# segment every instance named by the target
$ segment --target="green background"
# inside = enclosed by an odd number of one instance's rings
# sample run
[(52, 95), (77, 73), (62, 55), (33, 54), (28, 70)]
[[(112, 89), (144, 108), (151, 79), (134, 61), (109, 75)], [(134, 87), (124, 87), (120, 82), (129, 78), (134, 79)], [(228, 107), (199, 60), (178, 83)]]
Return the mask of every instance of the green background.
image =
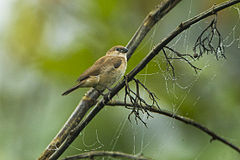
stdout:
[[(88, 89), (82, 89), (62, 98), (61, 93), (73, 85), (80, 74), (114, 45), (126, 45), (148, 12), (161, 2), (157, 0), (90, 0), (86, 1), (82, 0), (10, 0), (0, 2), (0, 107), (0, 159), (36, 159), (45, 148), (62, 126), (73, 111), (81, 98)], [(227, 46), (225, 52), (227, 59), (221, 59), (217, 62), (213, 55), (206, 55), (199, 60), (192, 63), (204, 70), (197, 74), (185, 62), (178, 62), (174, 63), (176, 71), (176, 81), (172, 80), (170, 73), (166, 69), (166, 62), (161, 52), (137, 77), (140, 80), (160, 98), (160, 107), (181, 115), (191, 118), (214, 131), (236, 145), (240, 146), (240, 62), (240, 40), (240, 17), (239, 4), (218, 13), (218, 28), (222, 34), (224, 42)], [(62, 157), (93, 150), (107, 150), (120, 151), (133, 154), (142, 154), (153, 159), (184, 160), (231, 160), (240, 159), (239, 153), (217, 141), (210, 143), (210, 137), (199, 130), (170, 118), (159, 115), (153, 114), (153, 118), (146, 119), (146, 115), (142, 115), (148, 125), (148, 129), (140, 122), (137, 126), (132, 116), (132, 124), (127, 119), (130, 111), (122, 107), (105, 107), (94, 119), (67, 150)], [(222, 0), (201, 1), (185, 0), (178, 5), (154, 27), (138, 48), (128, 63), (127, 73), (134, 68), (149, 51), (178, 25), (183, 21), (209, 8)], [(211, 21), (213, 16), (202, 21), (177, 37), (169, 46), (182, 53), (193, 54), (192, 49), (197, 37), (201, 32)], [(123, 90), (114, 99), (123, 100)], [(147, 97), (142, 90), (143, 97)]]

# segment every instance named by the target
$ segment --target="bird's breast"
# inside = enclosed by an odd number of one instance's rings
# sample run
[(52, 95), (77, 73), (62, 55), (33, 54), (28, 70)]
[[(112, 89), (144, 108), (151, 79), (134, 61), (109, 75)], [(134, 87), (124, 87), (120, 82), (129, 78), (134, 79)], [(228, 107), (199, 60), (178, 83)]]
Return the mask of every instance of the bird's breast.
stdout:
[(121, 79), (121, 78), (124, 74), (126, 70), (127, 65), (127, 61), (126, 58), (122, 57), (120, 57), (121, 61), (121, 63), (116, 69), (113, 64), (112, 66), (111, 64), (111, 67), (106, 67), (103, 71), (100, 78), (99, 85), (100, 86), (110, 87), (111, 86), (120, 79)]

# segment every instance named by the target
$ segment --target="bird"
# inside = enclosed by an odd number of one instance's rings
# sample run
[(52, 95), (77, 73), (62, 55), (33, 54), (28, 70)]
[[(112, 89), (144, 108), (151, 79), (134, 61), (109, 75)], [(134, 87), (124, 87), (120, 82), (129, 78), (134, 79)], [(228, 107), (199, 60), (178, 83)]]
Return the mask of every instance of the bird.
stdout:
[(77, 80), (77, 84), (71, 88), (65, 91), (62, 95), (67, 95), (72, 92), (79, 88), (87, 88), (92, 87), (94, 88), (101, 93), (103, 90), (108, 89), (110, 90), (109, 86), (110, 87), (119, 80), (121, 79), (121, 78), (125, 73), (127, 66), (127, 55), (128, 49), (122, 45), (118, 45), (113, 47), (106, 52), (106, 55), (100, 58), (90, 67), (83, 72)]

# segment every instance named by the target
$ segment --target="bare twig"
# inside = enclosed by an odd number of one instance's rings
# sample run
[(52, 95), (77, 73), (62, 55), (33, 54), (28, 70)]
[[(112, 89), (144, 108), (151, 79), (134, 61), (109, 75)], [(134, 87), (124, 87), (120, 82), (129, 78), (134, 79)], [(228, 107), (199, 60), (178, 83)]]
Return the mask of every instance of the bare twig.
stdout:
[(222, 137), (221, 137), (215, 133), (199, 123), (198, 123), (191, 119), (178, 115), (175, 114), (168, 111), (156, 109), (156, 107), (141, 106), (137, 106), (130, 103), (127, 103), (119, 101), (112, 101), (108, 103), (108, 105), (113, 106), (126, 106), (126, 105), (130, 107), (141, 107), (139, 108), (146, 107), (144, 108), (151, 112), (156, 113), (167, 116), (174, 119), (178, 120), (186, 124), (188, 124), (194, 127), (199, 129), (207, 134), (212, 137), (210, 141), (211, 143), (213, 140), (217, 140), (223, 143), (240, 153), (240, 148), (234, 145)]
[[(138, 86), (140, 84), (145, 90), (145, 92), (146, 90), (148, 94), (150, 99), (152, 100), (152, 104), (150, 105), (146, 105), (150, 107), (154, 105), (156, 105), (158, 108), (159, 110), (160, 108), (159, 104), (158, 106), (157, 98), (159, 101), (159, 98), (154, 94), (156, 93), (151, 92), (142, 82), (135, 78), (133, 78), (133, 79)], [(139, 96), (140, 98), (140, 95)]]
[[(218, 29), (217, 28), (217, 14), (215, 14), (215, 16), (211, 23), (204, 29), (198, 37), (193, 49), (195, 56), (195, 57), (200, 58), (206, 51), (207, 55), (210, 51), (210, 53), (214, 53), (217, 60), (221, 57), (226, 58), (224, 54), (224, 50), (223, 39)], [(214, 41), (216, 35), (217, 42), (217, 46), (214, 47)]]
[(142, 156), (133, 155), (120, 152), (110, 151), (92, 151), (90, 152), (86, 152), (81, 154), (68, 157), (67, 157), (62, 160), (75, 160), (88, 158), (90, 159), (96, 157), (107, 157), (120, 158), (136, 160), (151, 160)]
[(164, 49), (164, 47), (162, 50), (168, 65), (171, 67), (172, 75), (175, 80), (175, 69), (170, 60), (168, 59), (170, 59), (167, 55), (166, 51)]
[[(98, 94), (100, 93), (95, 90), (91, 89), (81, 100), (79, 104), (69, 118), (62, 128), (50, 143), (38, 159), (41, 160), (49, 159), (52, 155), (52, 159), (56, 159), (64, 152), (67, 147), (67, 146), (63, 147), (60, 150), (59, 147), (65, 144), (69, 140), (65, 140), (70, 137), (73, 139), (77, 138), (73, 136), (72, 137), (72, 132), (83, 118), (87, 112), (95, 103), (95, 102), (100, 95)], [(134, 35), (127, 45), (128, 50), (128, 59), (129, 59), (146, 35), (157, 22), (173, 8), (182, 0), (165, 0), (161, 2), (161, 4), (148, 14)]]
[(184, 54), (180, 53), (177, 51), (176, 51), (173, 49), (167, 46), (163, 47), (166, 48), (172, 52), (176, 54), (176, 56), (181, 58), (182, 57), (190, 57), (193, 61), (194, 59), (194, 57), (192, 55), (188, 54)]
[(182, 60), (188, 63), (195, 71), (197, 73), (198, 70), (202, 70), (201, 69), (193, 65), (186, 57), (190, 57), (193, 61), (194, 59), (194, 57), (189, 54), (182, 54), (167, 46), (163, 47), (169, 50), (174, 53), (177, 57), (169, 57), (166, 55), (166, 51), (163, 49), (162, 48), (165, 57), (172, 70), (173, 76), (175, 79), (175, 73), (174, 68), (172, 64), (169, 60), (175, 60), (173, 59), (178, 60)]
[[(137, 79), (134, 78), (133, 80), (134, 80), (136, 87), (136, 91), (133, 91), (129, 86), (127, 79), (127, 77), (125, 77), (125, 91), (124, 102), (127, 103), (127, 97), (129, 98), (130, 102), (134, 105), (142, 106), (143, 104), (149, 107), (150, 107), (156, 104), (159, 108), (160, 109), (159, 105), (158, 104), (156, 99), (158, 99), (154, 93), (152, 92), (143, 84)], [(146, 113), (147, 114), (147, 118), (152, 117), (147, 110), (143, 107), (144, 108), (138, 107), (135, 108), (133, 107), (131, 112), (130, 113), (128, 117), (128, 118), (131, 123), (131, 115), (134, 114), (135, 116), (135, 120), (138, 125), (138, 120), (140, 120), (147, 128), (147, 125), (143, 120), (141, 117), (140, 112), (141, 110), (142, 114)], [(141, 97), (140, 92), (140, 87), (142, 87), (147, 93), (152, 102), (152, 104), (149, 104)], [(127, 106), (124, 107), (128, 108)]]

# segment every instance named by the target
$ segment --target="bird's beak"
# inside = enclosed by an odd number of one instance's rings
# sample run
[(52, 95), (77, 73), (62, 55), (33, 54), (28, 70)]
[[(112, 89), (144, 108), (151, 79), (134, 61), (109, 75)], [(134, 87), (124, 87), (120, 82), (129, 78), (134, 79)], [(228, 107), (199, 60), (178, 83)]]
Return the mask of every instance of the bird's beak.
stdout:
[(128, 49), (124, 47), (123, 49), (122, 47), (122, 53), (127, 53), (128, 51)]

